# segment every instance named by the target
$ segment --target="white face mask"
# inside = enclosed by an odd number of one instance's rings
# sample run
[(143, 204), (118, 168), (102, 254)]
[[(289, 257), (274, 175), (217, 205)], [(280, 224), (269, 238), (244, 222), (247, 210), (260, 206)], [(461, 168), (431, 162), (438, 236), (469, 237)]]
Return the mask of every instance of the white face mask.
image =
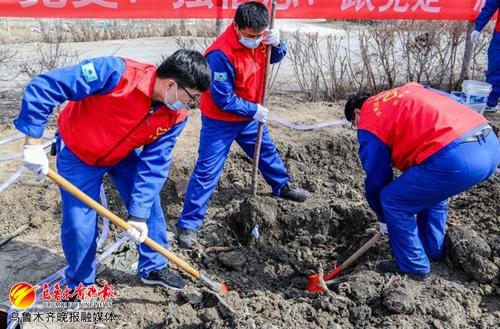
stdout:
[(188, 107), (188, 105), (179, 101), (178, 98), (178, 90), (177, 85), (175, 90), (176, 92), (176, 101), (173, 103), (169, 103), (168, 100), (168, 92), (170, 89), (165, 93), (164, 100), (164, 104), (171, 110), (176, 111), (184, 109)]
[(250, 49), (256, 49), (259, 45), (263, 39), (263, 37), (261, 37), (257, 39), (247, 38), (242, 35), (241, 36), (239, 39), (240, 43), (246, 47)]

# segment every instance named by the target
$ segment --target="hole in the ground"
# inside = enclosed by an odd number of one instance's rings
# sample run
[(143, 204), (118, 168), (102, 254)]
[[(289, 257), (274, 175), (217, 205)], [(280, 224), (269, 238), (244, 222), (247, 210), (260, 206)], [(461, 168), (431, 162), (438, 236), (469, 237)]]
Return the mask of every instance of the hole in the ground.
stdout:
[[(262, 241), (286, 244), (304, 236), (314, 237), (313, 244), (323, 244), (329, 240), (350, 241), (364, 232), (372, 219), (372, 215), (365, 208), (355, 205), (331, 203), (322, 204), (304, 209), (297, 209), (299, 205), (282, 204), (278, 205), (276, 199), (269, 197), (248, 197), (241, 202), (239, 210), (227, 218), (227, 223), (242, 245), (249, 245), (258, 239)], [(256, 228), (260, 234), (256, 237)]]
[[(319, 135), (313, 139), (278, 143), (278, 149), (292, 178), (292, 184), (297, 187), (303, 187), (311, 192), (311, 199), (303, 203), (282, 200), (271, 195), (269, 185), (260, 177), (258, 197), (251, 197), (246, 187), (250, 187), (249, 163), (242, 154), (232, 152), (220, 180), (199, 236), (199, 242), (207, 248), (214, 246), (233, 246), (232, 251), (206, 254), (202, 262), (195, 263), (216, 276), (231, 283), (235, 290), (271, 289), (284, 292), (289, 291), (289, 287), (303, 287), (306, 282), (301, 282), (310, 271), (316, 271), (321, 264), (328, 270), (338, 262), (342, 262), (372, 236), (366, 229), (375, 223), (363, 197), (363, 174), (358, 158), (356, 141), (352, 132), (343, 132), (338, 135)], [(169, 218), (176, 218), (182, 209), (183, 200), (175, 195), (174, 184), (168, 184), (162, 193), (162, 199)], [(110, 203), (117, 204), (118, 195), (111, 195)], [(183, 174), (192, 172), (183, 167), (175, 170)], [(256, 242), (256, 226), (260, 237)]]
[[(367, 229), (375, 223), (375, 219), (369, 210), (363, 196), (363, 174), (357, 156), (357, 148), (354, 140), (346, 134), (342, 143), (331, 138), (321, 138), (280, 146), (287, 167), (293, 175), (293, 185), (306, 188), (312, 192), (309, 200), (303, 203), (282, 200), (260, 191), (257, 197), (236, 195), (232, 195), (233, 202), (217, 215), (216, 220), (222, 220), (226, 223), (217, 232), (217, 236), (223, 237), (229, 234), (228, 227), (238, 241), (232, 245), (243, 245), (232, 252), (218, 254), (216, 267), (210, 267), (210, 271), (216, 271), (239, 289), (247, 291), (269, 289), (287, 294), (291, 288), (305, 289), (305, 276), (317, 271), (320, 266), (329, 271), (337, 264), (345, 260), (374, 234)], [(222, 192), (229, 186), (229, 177), (240, 177), (231, 171), (243, 168), (244, 163), (236, 163), (221, 180)], [(212, 239), (209, 243), (220, 243), (221, 239)], [(202, 233), (211, 234), (212, 228)], [(256, 228), (260, 238), (256, 239)], [(346, 139), (353, 143), (345, 143)]]
[[(336, 137), (322, 138), (289, 144), (280, 145), (288, 169), (293, 175), (294, 185), (304, 187), (311, 191), (311, 199), (304, 203), (296, 203), (261, 194), (257, 197), (247, 197), (240, 202), (238, 209), (225, 218), (227, 224), (242, 245), (249, 245), (256, 241), (255, 230), (257, 227), (260, 233), (259, 240), (277, 244), (286, 244), (296, 241), (308, 247), (327, 244), (332, 245), (358, 244), (360, 235), (366, 234), (366, 229), (374, 219), (364, 200), (363, 193), (363, 174), (358, 159), (356, 142), (350, 134), (343, 134)], [(236, 176), (231, 172), (225, 176), (230, 177)], [(223, 176), (221, 185), (227, 184)]]

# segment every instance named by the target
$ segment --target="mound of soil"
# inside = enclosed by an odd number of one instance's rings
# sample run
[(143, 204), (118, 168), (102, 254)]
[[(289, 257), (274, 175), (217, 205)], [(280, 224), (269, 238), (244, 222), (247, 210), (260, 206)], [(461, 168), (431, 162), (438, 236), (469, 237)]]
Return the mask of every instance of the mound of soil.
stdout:
[[(432, 274), (426, 282), (415, 282), (405, 276), (383, 275), (374, 270), (375, 261), (392, 257), (386, 238), (371, 249), (324, 294), (318, 295), (305, 292), (306, 276), (322, 268), (328, 270), (348, 257), (376, 232), (376, 221), (363, 196), (364, 176), (357, 155), (357, 145), (354, 132), (345, 128), (326, 129), (319, 132), (293, 132), (271, 125), (273, 137), (295, 185), (308, 189), (312, 198), (301, 204), (273, 197), (270, 189), (261, 177), (258, 197), (251, 197), (250, 190), (251, 161), (239, 150), (232, 150), (199, 235), (199, 245), (192, 251), (179, 250), (175, 238), (171, 237), (171, 250), (216, 280), (228, 283), (233, 289), (221, 299), (209, 292), (197, 282), (190, 281), (188, 290), (177, 292), (143, 285), (133, 270), (137, 258), (134, 244), (127, 244), (100, 268), (99, 283), (111, 282), (119, 298), (112, 308), (117, 317), (117, 327), (130, 328), (421, 328), (496, 328), (500, 322), (500, 289), (498, 270), (500, 261), (499, 206), (500, 179), (495, 177), (452, 199), (449, 212), (448, 259), (432, 263)], [(5, 283), (1, 288), (2, 303), (8, 306), (7, 296), (11, 281), (35, 282), (45, 276), (29, 276), (30, 262), (20, 256), (32, 244), (38, 248), (32, 255), (56, 255), (59, 263), (46, 270), (45, 277), (61, 266), (62, 255), (59, 241), (60, 205), (55, 184), (33, 182), (24, 176), (22, 183), (0, 194), (1, 235), (26, 223), (31, 225), (28, 234), (8, 244), (9, 248), (1, 250), (1, 261), (10, 266)], [(160, 195), (170, 225), (174, 225), (182, 207), (182, 193), (178, 193), (180, 180), (187, 180), (194, 165), (197, 143), (197, 125), (189, 128), (177, 147), (170, 178)], [(294, 121), (322, 119), (319, 114), (310, 114), (314, 107), (326, 118), (339, 117), (341, 109), (330, 104), (301, 105), (289, 97), (277, 113), (283, 116), (291, 106), (311, 117), (297, 117)], [(110, 209), (123, 217), (127, 213), (115, 190), (107, 187)], [(116, 230), (109, 235), (111, 242), (117, 235)]]
[[(376, 260), (392, 257), (387, 240), (379, 243), (326, 294), (314, 295), (304, 291), (305, 276), (322, 268), (329, 269), (345, 259), (370, 238), (375, 231), (375, 220), (363, 197), (363, 174), (357, 158), (357, 147), (353, 134), (342, 129), (332, 134), (322, 134), (305, 142), (279, 142), (278, 148), (293, 176), (293, 183), (312, 191), (312, 198), (302, 204), (274, 198), (268, 193), (252, 198), (244, 187), (249, 186), (249, 176), (241, 174), (242, 168), (249, 168), (249, 161), (238, 153), (231, 156), (211, 205), (212, 213), (206, 220), (200, 238), (202, 246), (231, 246), (233, 250), (216, 255), (197, 252), (184, 254), (201, 263), (208, 273), (230, 284), (234, 290), (223, 299), (236, 312), (227, 311), (226, 306), (218, 303), (214, 306), (216, 311), (207, 311), (202, 302), (188, 307), (191, 319), (194, 310), (199, 320), (208, 327), (273, 328), (361, 328), (368, 327), (457, 328), (494, 327), (500, 320), (498, 309), (498, 279), (486, 265), (479, 276), (468, 278), (469, 273), (459, 265), (460, 261), (451, 256), (448, 262), (433, 262), (433, 273), (426, 283), (415, 282), (405, 277), (382, 275), (373, 270)], [(456, 213), (484, 213), (485, 227), (491, 213), (496, 211), (491, 188), (499, 188), (499, 178), (494, 178), (452, 201), (450, 211), (454, 226), (449, 229), (452, 240), (458, 226), (474, 219)], [(466, 203), (468, 193), (482, 198), (481, 204)], [(493, 258), (492, 248), (498, 248), (497, 241), (484, 258), (490, 263)], [(481, 232), (491, 242), (494, 233)], [(188, 325), (191, 320), (185, 322), (178, 320), (177, 325)], [(472, 239), (485, 247), (485, 241)], [(263, 184), (261, 190), (270, 190)], [(164, 200), (173, 201), (173, 195)], [(256, 226), (260, 235), (254, 235)], [(240, 187), (235, 194), (233, 187)]]
[[(495, 259), (492, 256), (492, 249), (488, 243), (483, 239), (470, 227), (464, 226), (460, 227), (453, 227), (448, 230), (446, 243), (447, 249), (454, 263), (460, 267), (468, 274), (470, 278), (482, 283), (488, 283), (492, 281), (498, 276), (499, 270), (498, 266), (490, 259)], [(498, 250), (498, 238), (491, 241), (495, 249)], [(495, 255), (497, 259), (499, 255)]]

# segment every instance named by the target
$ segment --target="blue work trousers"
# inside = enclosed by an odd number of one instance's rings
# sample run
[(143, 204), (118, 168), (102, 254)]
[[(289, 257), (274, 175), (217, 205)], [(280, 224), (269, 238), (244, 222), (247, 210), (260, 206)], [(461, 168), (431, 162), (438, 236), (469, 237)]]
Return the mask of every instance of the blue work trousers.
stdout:
[[(211, 119), (202, 115), (202, 123), (197, 162), (188, 184), (183, 210), (178, 222), (179, 227), (198, 231), (201, 226), (211, 197), (221, 176), (225, 162), (232, 144), (235, 140), (249, 157), (253, 158), (258, 126), (258, 122), (254, 120), (242, 122), (229, 122)], [(264, 125), (259, 162), (259, 169), (266, 181), (272, 188), (274, 195), (278, 195), (290, 178), (271, 138), (267, 126)]]
[(488, 68), (486, 76), (486, 81), (492, 85), (492, 91), (489, 96), (487, 101), (487, 105), (491, 107), (495, 107), (497, 105), (500, 94), (500, 32), (494, 32), (488, 51)]
[[(82, 283), (87, 286), (95, 283), (95, 265), (98, 231), (96, 211), (89, 207), (61, 187), (62, 213), (61, 236), (62, 246), (68, 265), (65, 275), (67, 280), (68, 287), (72, 289)], [(75, 154), (61, 143), (62, 139), (58, 138), (57, 170), (59, 174), (94, 200), (98, 201), (100, 188), (105, 174), (109, 175), (128, 209), (138, 160), (139, 159), (137, 151), (133, 152), (126, 158), (116, 165), (112, 166), (90, 166), (81, 161)], [(154, 240), (166, 248), (168, 247), (167, 230), (159, 195), (153, 205), (150, 216), (147, 220), (148, 232), (148, 237)], [(138, 246), (139, 258), (139, 272), (142, 277), (147, 277), (151, 271), (168, 267), (167, 258), (142, 243)]]
[(409, 273), (425, 274), (430, 271), (429, 257), (440, 260), (444, 255), (444, 243), (448, 206), (448, 198), (462, 192), (483, 181), (493, 174), (500, 161), (500, 145), (494, 133), (490, 132), (486, 138), (479, 137), (473, 142), (463, 142), (464, 138), (469, 137), (480, 130), (476, 129), (453, 142), (420, 164), (409, 169), (382, 190), (380, 198), (388, 230), (392, 250), (401, 271)]

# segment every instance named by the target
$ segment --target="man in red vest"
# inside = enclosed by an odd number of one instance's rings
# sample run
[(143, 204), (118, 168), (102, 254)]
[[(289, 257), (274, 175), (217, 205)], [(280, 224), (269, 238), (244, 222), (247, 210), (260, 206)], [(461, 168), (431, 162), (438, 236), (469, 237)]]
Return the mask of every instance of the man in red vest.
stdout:
[[(55, 106), (69, 100), (58, 118), (57, 167), (59, 174), (92, 198), (98, 201), (100, 188), (105, 174), (109, 176), (118, 190), (128, 210), (128, 223), (134, 227), (127, 233), (138, 244), (139, 260), (139, 273), (143, 282), (147, 284), (157, 284), (178, 290), (185, 286), (184, 280), (169, 270), (166, 258), (142, 243), (147, 236), (168, 248), (167, 231), (159, 194), (167, 178), (171, 162), (171, 153), (178, 137), (186, 124), (188, 113), (186, 107), (209, 87), (210, 75), (208, 66), (202, 54), (188, 50), (179, 50), (166, 59), (159, 67), (116, 57), (103, 57), (86, 60), (75, 66), (57, 69), (40, 75), (30, 81), (23, 96), (20, 114), (14, 121), (15, 128), (26, 134), (24, 150), (24, 164), (42, 179), (48, 173), (48, 160), (41, 144), (41, 139), (46, 124)], [(68, 267), (65, 273), (68, 287), (72, 289), (81, 284), (86, 286), (95, 283), (95, 261), (98, 230), (96, 212), (61, 188), (62, 208), (61, 241)]]
[[(485, 180), (493, 174), (500, 161), (500, 143), (485, 118), (444, 94), (416, 83), (409, 83), (401, 87), (382, 92), (374, 96), (359, 94), (349, 99), (345, 107), (346, 118), (356, 127), (359, 144), (359, 155), (366, 174), (365, 190), (368, 203), (377, 216), (382, 232), (388, 235), (395, 259), (381, 262), (378, 268), (384, 272), (401, 272), (417, 279), (424, 279), (430, 271), (429, 258), (440, 259), (444, 256), (444, 241), (449, 197), (464, 191)], [(392, 166), (403, 173), (394, 180)]]
[[(183, 248), (191, 248), (204, 218), (209, 201), (221, 176), (224, 164), (232, 144), (235, 140), (249, 157), (253, 158), (258, 126), (258, 122), (265, 122), (269, 111), (261, 105), (263, 95), (262, 84), (265, 73), (267, 47), (271, 47), (271, 63), (278, 63), (286, 54), (285, 42), (280, 41), (279, 31), (274, 29), (266, 31), (269, 25), (269, 15), (267, 9), (262, 3), (251, 1), (240, 5), (237, 9), (234, 21), (215, 41), (206, 51), (207, 60), (212, 72), (210, 90), (201, 96), (200, 107), (202, 114), (202, 126), (200, 134), (199, 155), (196, 165), (189, 182), (182, 212), (178, 222), (179, 232), (179, 245)], [(309, 196), (305, 190), (293, 188), (289, 183), (290, 178), (265, 125), (264, 125), (259, 164), (259, 169), (272, 189), (274, 195), (302, 202)]]

